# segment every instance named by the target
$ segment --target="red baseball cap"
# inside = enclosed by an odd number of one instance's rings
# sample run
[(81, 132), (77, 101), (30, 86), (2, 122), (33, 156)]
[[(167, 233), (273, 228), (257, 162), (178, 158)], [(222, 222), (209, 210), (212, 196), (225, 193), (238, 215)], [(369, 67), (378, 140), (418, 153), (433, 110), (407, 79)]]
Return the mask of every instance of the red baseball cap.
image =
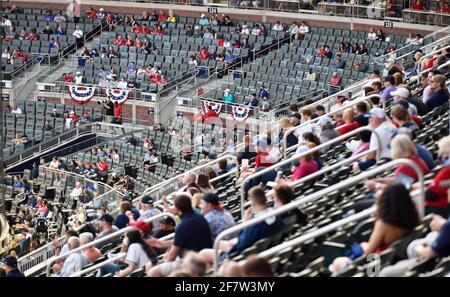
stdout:
[(143, 221), (134, 221), (136, 222), (131, 222), (130, 221), (129, 226), (134, 227), (139, 230), (143, 232), (144, 234), (148, 234), (151, 230), (151, 228), (149, 224)]

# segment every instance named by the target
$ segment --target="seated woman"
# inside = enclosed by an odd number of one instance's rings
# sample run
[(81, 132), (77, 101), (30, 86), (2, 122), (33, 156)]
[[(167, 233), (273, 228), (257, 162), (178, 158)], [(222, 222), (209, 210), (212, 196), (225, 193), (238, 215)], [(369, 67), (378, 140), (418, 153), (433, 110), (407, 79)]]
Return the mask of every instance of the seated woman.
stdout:
[[(291, 180), (292, 182), (300, 179), (306, 176), (318, 171), (318, 165), (313, 159), (313, 154), (311, 153), (306, 155), (299, 157), (298, 162), (299, 160), (299, 165), (294, 168), (293, 173)], [(303, 153), (316, 146), (316, 145), (312, 143), (308, 143), (307, 145), (301, 146), (297, 149), (296, 154), (297, 155), (299, 155)]]
[(145, 265), (155, 259), (156, 254), (144, 240), (139, 230), (134, 229), (127, 232), (124, 238), (121, 248), (121, 252), (127, 252), (124, 260), (117, 263), (111, 263), (104, 266), (98, 271), (97, 276), (102, 276), (109, 273), (114, 273), (118, 277), (123, 277), (127, 276), (135, 270), (141, 268), (145, 267)]
[[(374, 253), (379, 253), (389, 248), (390, 245), (396, 241), (403, 238), (412, 232), (420, 222), (419, 216), (416, 207), (411, 198), (408, 189), (400, 183), (387, 185), (384, 189), (377, 192), (376, 197), (377, 202), (376, 219), (369, 241), (360, 243), (361, 253), (367, 255)], [(341, 263), (343, 258), (339, 257), (334, 260), (330, 270), (335, 271), (340, 269), (334, 269)], [(347, 259), (347, 264), (351, 263), (351, 259)], [(353, 258), (358, 257), (358, 254), (354, 254)]]

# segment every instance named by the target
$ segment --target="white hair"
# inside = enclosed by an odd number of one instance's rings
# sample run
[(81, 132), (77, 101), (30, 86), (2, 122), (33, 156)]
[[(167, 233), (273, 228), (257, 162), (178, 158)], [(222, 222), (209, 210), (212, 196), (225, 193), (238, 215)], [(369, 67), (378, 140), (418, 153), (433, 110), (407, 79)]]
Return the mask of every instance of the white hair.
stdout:
[(79, 236), (80, 241), (82, 245), (92, 242), (94, 239), (94, 237), (92, 233), (88, 232), (83, 232), (85, 233), (81, 233)]

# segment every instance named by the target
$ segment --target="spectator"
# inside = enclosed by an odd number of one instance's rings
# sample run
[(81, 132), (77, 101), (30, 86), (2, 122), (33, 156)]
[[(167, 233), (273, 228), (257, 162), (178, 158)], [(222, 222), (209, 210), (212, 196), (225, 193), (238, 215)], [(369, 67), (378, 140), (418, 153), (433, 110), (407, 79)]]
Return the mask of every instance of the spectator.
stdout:
[(122, 201), (120, 204), (120, 213), (116, 218), (114, 221), (114, 225), (119, 229), (125, 228), (128, 224), (130, 220), (129, 217), (128, 213), (131, 214), (132, 205), (130, 202), (126, 201)]
[[(60, 273), (59, 274), (60, 277), (67, 277), (71, 275), (76, 272), (80, 271), (82, 268), (88, 264), (88, 260), (84, 254), (80, 251), (76, 251), (78, 252), (73, 252), (65, 259), (64, 264)], [(80, 245), (80, 238), (73, 236), (69, 238), (67, 243), (69, 251), (77, 249)]]
[(229, 103), (233, 103), (234, 101), (234, 95), (229, 89), (225, 89), (224, 92), (222, 99), (224, 102)]
[(416, 124), (411, 118), (407, 110), (401, 105), (398, 105), (398, 104), (393, 106), (391, 110), (391, 114), (392, 120), (395, 125), (400, 128), (404, 128), (408, 129), (411, 133), (413, 140), (417, 137), (419, 132), (419, 128)]
[(324, 115), (319, 118), (319, 123), (321, 130), (320, 137), (320, 141), (323, 143), (327, 142), (337, 137), (339, 137), (340, 133), (335, 129), (332, 123), (332, 119), (327, 115)]
[(196, 183), (199, 188), (200, 192), (204, 194), (209, 193), (214, 193), (214, 188), (211, 186), (208, 175), (204, 174), (205, 173), (201, 173), (197, 176), (197, 180)]
[(376, 37), (376, 41), (377, 40), (384, 42), (386, 38), (384, 33), (381, 29), (377, 29)]
[(137, 269), (145, 267), (147, 263), (151, 263), (151, 259), (154, 259), (156, 255), (154, 251), (144, 240), (139, 230), (134, 229), (127, 232), (124, 239), (121, 249), (121, 253), (126, 251), (126, 256), (124, 261), (120, 263), (111, 263), (106, 265), (102, 267), (97, 276), (102, 276), (109, 273), (114, 273), (118, 277), (123, 277), (127, 276), (131, 273)]
[(249, 277), (272, 277), (274, 276), (272, 270), (272, 269), (268, 261), (264, 258), (257, 255), (250, 255), (246, 260), (246, 261), (243, 266), (244, 276)]
[(5, 257), (4, 262), (5, 265), (3, 267), (6, 273), (5, 276), (8, 277), (25, 277), (24, 273), (19, 270), (18, 267), (17, 258), (14, 256), (13, 256), (10, 255)]
[[(385, 113), (381, 108), (375, 107), (370, 111), (369, 118), (369, 124), (375, 131), (379, 135), (381, 143), (381, 148), (380, 157), (387, 160), (391, 160), (392, 158), (390, 148), (391, 142), (393, 138), (396, 131), (396, 127), (386, 119)], [(375, 164), (375, 153), (371, 153), (367, 155), (365, 160), (355, 163), (354, 168), (356, 170), (365, 170), (369, 167)], [(373, 134), (370, 140), (370, 149), (376, 148), (377, 144), (377, 137)]]
[[(278, 208), (288, 204), (294, 200), (295, 194), (293, 188), (286, 183), (282, 183), (277, 185), (274, 189), (274, 204), (275, 208)], [(307, 217), (299, 208), (295, 208), (291, 210), (280, 215), (282, 219), (285, 226), (293, 226), (294, 224), (298, 224), (301, 226), (306, 224)]]
[(316, 81), (317, 77), (317, 75), (313, 70), (312, 68), (309, 68), (308, 74), (307, 74), (305, 79), (309, 81)]
[(255, 107), (258, 106), (259, 102), (258, 97), (257, 99), (256, 93), (252, 93), (251, 96), (252, 97), (246, 97), (243, 103), (245, 105), (247, 105), (251, 107)]
[(344, 69), (346, 64), (346, 60), (343, 60), (341, 54), (337, 54), (335, 60), (333, 62), (332, 66), (337, 68), (340, 69)]
[(289, 28), (287, 32), (291, 35), (290, 36), (294, 38), (295, 39), (299, 39), (299, 27), (296, 21), (294, 21)]
[(10, 21), (7, 15), (3, 15), (2, 17), (2, 21), (0, 25), (2, 27), (12, 27), (12, 24), (11, 19)]
[(341, 78), (338, 76), (337, 72), (334, 72), (332, 75), (331, 79), (330, 80), (330, 85), (335, 87), (339, 87), (340, 86), (340, 82)]
[(272, 107), (272, 103), (270, 102), (266, 96), (264, 96), (263, 98), (262, 96), (260, 103), (260, 107), (263, 112), (268, 112), (270, 111)]
[(367, 36), (367, 39), (370, 40), (377, 40), (377, 34), (374, 30), (373, 28), (370, 28), (369, 32)]
[(256, 156), (256, 149), (254, 145), (252, 144), (253, 142), (252, 137), (249, 135), (245, 135), (243, 139), (244, 147), (241, 151), (239, 151), (237, 158), (238, 163), (241, 164), (243, 159), (249, 160), (255, 158)]
[(216, 194), (210, 193), (202, 195), (202, 200), (200, 203), (201, 213), (203, 214), (211, 229), (212, 237), (214, 241), (218, 234), (234, 225), (234, 220), (230, 213), (224, 209), (224, 208), (219, 202), (219, 198)]
[(13, 103), (11, 106), (11, 113), (14, 114), (22, 114), (22, 110), (15, 104)]
[(114, 45), (119, 46), (124, 46), (126, 42), (124, 38), (123, 39), (122, 35), (119, 34), (115, 40), (114, 43)]
[(209, 53), (207, 49), (205, 48), (207, 47), (204, 47), (200, 50), (199, 55), (200, 60), (208, 60), (209, 58)]
[(174, 204), (176, 212), (181, 216), (181, 221), (175, 230), (175, 236), (172, 245), (170, 241), (162, 243), (161, 247), (171, 247), (165, 256), (164, 263), (151, 268), (147, 274), (150, 276), (166, 276), (181, 266), (181, 260), (180, 256), (187, 251), (199, 251), (203, 249), (212, 247), (212, 238), (210, 229), (207, 221), (203, 216), (195, 213), (192, 207), (190, 197), (185, 194), (177, 194), (174, 199)]
[(196, 59), (195, 56), (190, 56), (190, 58), (188, 62), (188, 65), (192, 65), (197, 66), (198, 64)]
[[(84, 33), (83, 32), (80, 28), (80, 26), (76, 25), (75, 30), (72, 35), (76, 38), (76, 40), (77, 48), (81, 48), (83, 46), (84, 42), (83, 37), (84, 37)], [(76, 2), (75, 0), (73, 1)]]
[[(311, 154), (307, 154), (298, 158), (299, 164), (294, 170), (291, 179), (292, 182), (302, 178), (315, 172), (319, 170), (318, 168), (318, 164), (313, 160), (313, 155)], [(308, 151), (309, 149), (314, 147), (315, 145), (310, 144), (310, 145), (305, 146), (300, 146), (297, 148), (296, 155), (299, 155)]]
[(343, 115), (343, 120), (337, 124), (337, 126), (338, 130), (341, 135), (344, 135), (360, 127), (358, 122), (354, 120), (354, 112), (352, 108), (348, 108), (344, 110)]
[(280, 31), (278, 32), (284, 31), (284, 27), (283, 26), (280, 22), (281, 21), (277, 21), (272, 28), (273, 31)]
[[(106, 236), (111, 234), (119, 230), (114, 224), (113, 226), (114, 218), (109, 214), (104, 214), (98, 219), (101, 232), (97, 234), (96, 239), (99, 239)], [(114, 238), (110, 239), (110, 240), (99, 245), (97, 245), (98, 248), (109, 243), (117, 241), (115, 240), (117, 239)]]
[(83, 76), (82, 76), (80, 71), (77, 71), (76, 73), (75, 80), (75, 84), (82, 84), (83, 82)]
[(307, 22), (302, 21), (299, 29), (299, 33), (302, 35), (308, 34), (309, 32), (309, 26), (305, 23)]
[[(84, 248), (82, 251), (87, 260), (88, 263), (93, 263), (99, 259), (102, 255), (99, 249), (94, 246), (89, 246), (91, 247)], [(93, 241), (94, 240), (94, 236), (92, 233), (88, 232), (83, 232), (85, 233), (81, 233), (79, 237), (80, 241), (80, 245), (83, 246)]]
[(411, 5), (411, 9), (414, 10), (425, 10), (425, 6), (422, 2), (421, 0), (415, 0)]
[(201, 14), (199, 22), (199, 25), (204, 26), (210, 25), (209, 24), (209, 20), (210, 19), (206, 18), (205, 14)]
[(391, 99), (392, 97), (391, 93), (397, 89), (397, 88), (395, 85), (395, 80), (393, 76), (389, 75), (390, 76), (385, 77), (384, 82), (384, 88), (380, 95), (386, 101)]
[[(139, 218), (139, 221), (143, 221), (148, 219), (161, 213), (162, 212), (158, 209), (154, 207), (154, 201), (152, 197), (146, 195), (141, 198), (140, 203), (140, 207), (142, 211), (142, 213)], [(158, 232), (160, 228), (160, 221), (162, 220), (154, 220), (153, 222), (152, 220), (153, 230), (154, 232)]]
[(450, 136), (446, 136), (438, 142), (438, 158), (443, 167), (434, 178), (432, 182), (428, 187), (425, 193), (425, 207), (426, 213), (435, 213), (445, 217), (448, 217), (450, 213), (449, 200), (449, 194), (446, 186), (442, 185), (442, 181), (448, 181), (450, 178)]
[(53, 20), (53, 21), (58, 23), (62, 23), (67, 21), (65, 16), (63, 15), (61, 10), (59, 10)]
[[(219, 244), (219, 250), (222, 252), (221, 259), (227, 258), (231, 254), (236, 252), (239, 253), (251, 246), (256, 242), (261, 239), (273, 236), (282, 230), (283, 226), (282, 219), (277, 216), (275, 217), (271, 217), (261, 222), (244, 229), (240, 231), (236, 237), (229, 240), (222, 240)], [(247, 221), (255, 217), (261, 216), (271, 210), (267, 206), (267, 199), (264, 192), (264, 189), (260, 187), (253, 187), (249, 192), (249, 198), (251, 207), (247, 209), (242, 220)], [(212, 249), (205, 249), (200, 252), (200, 255), (204, 257), (209, 263), (213, 263), (214, 254)]]
[(222, 264), (219, 269), (217, 275), (219, 277), (242, 277), (244, 276), (244, 272), (242, 268), (238, 263), (231, 261), (227, 261), (223, 263)]
[(49, 122), (47, 119), (44, 123), (44, 126), (42, 128), (43, 131), (50, 131), (54, 128), (49, 124)]
[(445, 84), (446, 80), (446, 76), (439, 74), (432, 76), (430, 83), (432, 94), (425, 103), (430, 110), (445, 104), (446, 103), (448, 103), (449, 99), (449, 93), (448, 89)]
[(121, 77), (121, 78), (117, 85), (117, 88), (122, 89), (127, 89), (127, 86), (128, 84), (125, 78), (126, 77)]

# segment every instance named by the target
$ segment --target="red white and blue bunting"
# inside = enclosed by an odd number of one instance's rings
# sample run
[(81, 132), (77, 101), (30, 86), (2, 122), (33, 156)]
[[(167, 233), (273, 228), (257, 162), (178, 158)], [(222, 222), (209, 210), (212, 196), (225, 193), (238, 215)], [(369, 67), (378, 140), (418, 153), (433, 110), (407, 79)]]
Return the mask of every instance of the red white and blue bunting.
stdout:
[(235, 121), (241, 122), (246, 120), (250, 113), (250, 106), (237, 106), (233, 105), (232, 107), (231, 105), (231, 110), (232, 116)]
[(75, 85), (68, 85), (67, 87), (71, 98), (77, 102), (77, 103), (82, 104), (88, 103), (93, 97), (94, 96), (96, 91), (95, 87), (91, 87)]
[(118, 89), (113, 89), (105, 88), (105, 95), (110, 98), (111, 101), (112, 99), (112, 102), (120, 104), (124, 103), (127, 99), (130, 93), (130, 90)]
[(217, 115), (221, 112), (223, 105), (223, 103), (216, 102), (212, 101), (202, 100), (202, 108), (203, 114), (206, 114), (208, 111), (209, 109), (208, 108), (210, 105), (212, 109)]

